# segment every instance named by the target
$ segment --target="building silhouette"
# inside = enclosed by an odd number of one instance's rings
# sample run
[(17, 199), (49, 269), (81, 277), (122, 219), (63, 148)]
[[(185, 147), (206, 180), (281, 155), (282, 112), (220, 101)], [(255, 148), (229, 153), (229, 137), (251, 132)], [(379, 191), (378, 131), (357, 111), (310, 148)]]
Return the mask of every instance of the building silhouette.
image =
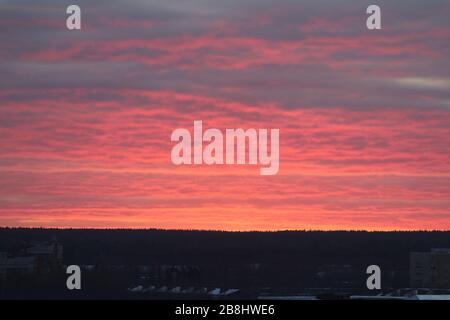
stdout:
[(410, 286), (414, 288), (431, 288), (450, 289), (450, 249), (433, 249), (429, 252), (410, 252)]

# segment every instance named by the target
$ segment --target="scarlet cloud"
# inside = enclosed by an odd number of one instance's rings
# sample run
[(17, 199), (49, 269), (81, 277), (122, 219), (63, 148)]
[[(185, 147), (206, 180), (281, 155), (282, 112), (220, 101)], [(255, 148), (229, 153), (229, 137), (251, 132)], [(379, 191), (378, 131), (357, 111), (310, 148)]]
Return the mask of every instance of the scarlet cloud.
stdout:
[[(449, 5), (438, 2), (428, 4), (425, 12), (415, 5), (402, 14), (406, 1), (393, 2), (386, 11), (386, 19), (381, 30), (367, 30), (359, 9), (351, 2), (332, 1), (326, 6), (313, 2), (305, 4), (288, 1), (273, 1), (263, 6), (256, 1), (211, 1), (176, 7), (164, 0), (153, 3), (117, 1), (117, 5), (104, 7), (90, 1), (77, 1), (88, 15), (79, 31), (68, 31), (57, 12), (65, 13), (64, 5), (56, 1), (40, 11), (36, 1), (7, 1), (0, 5), (0, 139), (0, 226), (111, 228), (152, 228), (238, 230), (332, 229), (397, 230), (448, 230), (450, 226), (450, 38)], [(254, 165), (173, 165), (170, 154), (175, 143), (169, 139), (176, 128), (190, 128), (200, 118), (205, 128), (279, 129), (280, 165), (275, 175), (260, 175), (258, 171), (270, 167), (259, 162), (256, 174)]]

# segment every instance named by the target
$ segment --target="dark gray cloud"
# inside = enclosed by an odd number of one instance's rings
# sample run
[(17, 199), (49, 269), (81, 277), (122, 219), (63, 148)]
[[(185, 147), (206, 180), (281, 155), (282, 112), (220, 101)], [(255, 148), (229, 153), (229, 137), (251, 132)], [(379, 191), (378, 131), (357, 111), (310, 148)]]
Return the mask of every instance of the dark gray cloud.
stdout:
[(354, 108), (397, 107), (433, 107), (440, 108), (449, 106), (450, 52), (450, 4), (446, 1), (378, 1), (382, 9), (383, 31), (368, 32), (365, 27), (365, 8), (371, 1), (292, 1), (255, 0), (123, 1), (76, 1), (82, 7), (83, 29), (80, 33), (65, 30), (65, 7), (71, 3), (51, 0), (37, 1), (0, 1), (0, 71), (3, 76), (0, 80), (0, 89), (53, 89), (90, 88), (166, 90), (232, 99), (250, 103), (272, 102), (288, 108), (336, 106)]

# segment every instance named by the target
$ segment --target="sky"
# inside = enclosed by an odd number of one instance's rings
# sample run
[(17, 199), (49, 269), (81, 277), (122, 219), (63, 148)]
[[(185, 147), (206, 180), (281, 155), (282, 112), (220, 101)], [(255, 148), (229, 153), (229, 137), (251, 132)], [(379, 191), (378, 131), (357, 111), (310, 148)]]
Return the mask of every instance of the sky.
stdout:
[[(0, 226), (111, 228), (151, 228), (228, 230), (345, 229), (383, 230), (450, 230), (450, 2), (435, 0), (361, 1), (301, 0), (154, 0), (63, 1), (49, 0), (0, 0)], [(178, 128), (192, 129), (194, 120), (203, 120), (203, 128), (280, 128), (280, 168), (278, 175), (262, 176), (254, 165), (175, 166), (170, 160), (172, 131)], [(66, 30), (66, 6), (78, 4), (82, 12), (82, 31)], [(366, 9), (369, 4), (379, 4), (382, 14), (382, 30), (366, 29)]]

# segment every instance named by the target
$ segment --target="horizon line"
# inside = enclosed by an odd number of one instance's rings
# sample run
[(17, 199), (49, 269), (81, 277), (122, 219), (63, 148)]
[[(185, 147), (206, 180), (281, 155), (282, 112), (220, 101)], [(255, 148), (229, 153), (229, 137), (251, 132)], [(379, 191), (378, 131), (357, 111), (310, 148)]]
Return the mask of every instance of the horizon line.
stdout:
[(331, 230), (311, 229), (291, 229), (269, 230), (231, 230), (209, 229), (175, 229), (153, 228), (106, 228), (108, 227), (101, 228), (85, 227), (87, 228), (79, 227), (35, 227), (13, 226), (0, 226), (0, 230), (14, 229), (31, 230), (67, 230), (76, 231), (80, 230), (85, 231), (160, 231), (169, 232), (173, 231), (180, 232), (205, 232), (236, 233), (282, 233), (293, 232), (291, 233), (300, 232), (321, 232), (325, 233), (340, 232), (356, 232), (379, 233), (433, 233), (440, 232), (445, 233), (450, 232), (450, 229), (446, 230), (440, 230), (436, 229), (430, 230), (421, 229), (411, 230), (398, 230), (394, 229), (390, 230), (378, 230), (356, 229), (335, 229)]

